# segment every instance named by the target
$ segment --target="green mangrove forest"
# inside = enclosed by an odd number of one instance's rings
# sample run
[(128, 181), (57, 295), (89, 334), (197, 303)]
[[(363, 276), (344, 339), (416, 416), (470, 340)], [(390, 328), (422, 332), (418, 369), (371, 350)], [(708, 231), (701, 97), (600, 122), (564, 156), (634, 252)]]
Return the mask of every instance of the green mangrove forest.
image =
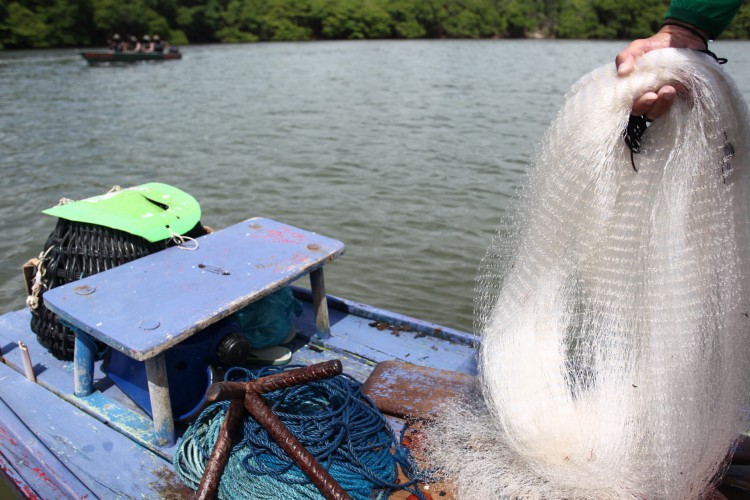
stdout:
[[(131, 35), (158, 34), (173, 44), (358, 39), (522, 38), (602, 39), (631, 39), (648, 36), (658, 28), (669, 1), (663, 0), (10, 0), (0, 0), (0, 49), (103, 46), (112, 34)], [(746, 4), (721, 38), (747, 39), (750, 34), (750, 8)]]

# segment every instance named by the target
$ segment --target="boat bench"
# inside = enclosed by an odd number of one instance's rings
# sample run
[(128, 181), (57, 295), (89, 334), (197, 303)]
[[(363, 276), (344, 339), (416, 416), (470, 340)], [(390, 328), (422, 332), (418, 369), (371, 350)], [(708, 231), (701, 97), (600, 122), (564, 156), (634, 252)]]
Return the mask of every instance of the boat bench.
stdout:
[(96, 347), (92, 337), (136, 360), (145, 362), (157, 446), (171, 446), (175, 440), (175, 429), (170, 400), (164, 351), (207, 327), (309, 273), (318, 336), (325, 338), (331, 335), (322, 266), (343, 254), (344, 243), (266, 218), (252, 218), (224, 229), (150, 255), (95, 275), (46, 291), (43, 296), (45, 305), (75, 332), (74, 368), (75, 396), (84, 397), (92, 393)]

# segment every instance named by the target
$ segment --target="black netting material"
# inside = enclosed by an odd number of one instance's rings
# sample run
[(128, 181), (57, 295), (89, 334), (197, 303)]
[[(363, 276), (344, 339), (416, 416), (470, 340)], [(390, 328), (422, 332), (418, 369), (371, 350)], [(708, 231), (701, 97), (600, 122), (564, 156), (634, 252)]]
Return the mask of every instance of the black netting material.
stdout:
[[(141, 237), (122, 231), (98, 225), (59, 219), (57, 224), (44, 246), (45, 252), (52, 247), (45, 260), (42, 278), (42, 291), (51, 289), (112, 268), (164, 249), (175, 244), (170, 238), (152, 243)], [(42, 292), (37, 309), (32, 311), (31, 328), (37, 335), (38, 341), (57, 358), (63, 360), (72, 360), (74, 348), (74, 333), (59, 322), (57, 316), (45, 307)], [(199, 223), (185, 235), (193, 238), (206, 234), (205, 228)]]

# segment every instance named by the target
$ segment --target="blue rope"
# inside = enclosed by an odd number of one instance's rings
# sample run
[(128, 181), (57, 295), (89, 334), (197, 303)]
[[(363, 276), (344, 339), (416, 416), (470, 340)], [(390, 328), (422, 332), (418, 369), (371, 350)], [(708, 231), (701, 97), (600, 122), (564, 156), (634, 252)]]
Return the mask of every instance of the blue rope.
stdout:
[[(264, 394), (264, 398), (277, 416), (319, 462), (354, 499), (371, 500), (375, 491), (386, 498), (395, 490), (407, 490), (423, 500), (423, 496), (416, 483), (428, 481), (428, 473), (420, 470), (410, 452), (399, 440), (372, 401), (361, 393), (361, 384), (346, 374)], [(243, 423), (243, 438), (233, 448), (219, 486), (219, 498), (233, 499), (324, 498), (308, 478), (253, 418), (248, 416)], [(193, 489), (197, 489), (229, 405), (226, 400), (207, 407), (185, 433), (174, 457), (176, 474)], [(248, 381), (297, 366), (267, 367), (255, 372), (242, 368), (231, 368), (224, 377), (228, 381)], [(398, 484), (399, 466), (409, 481)]]

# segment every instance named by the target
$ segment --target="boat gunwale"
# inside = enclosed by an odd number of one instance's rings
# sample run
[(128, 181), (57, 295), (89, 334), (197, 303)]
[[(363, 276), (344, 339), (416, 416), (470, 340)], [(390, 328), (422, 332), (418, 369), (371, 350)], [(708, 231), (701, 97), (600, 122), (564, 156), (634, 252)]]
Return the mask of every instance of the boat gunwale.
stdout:
[[(480, 337), (472, 333), (466, 332), (397, 313), (363, 303), (342, 298), (327, 293), (328, 307), (333, 310), (398, 327), (404, 326), (420, 334), (431, 336), (441, 340), (474, 348), (479, 347)], [(310, 303), (312, 295), (310, 290), (296, 285), (291, 285), (294, 296)]]
[(88, 63), (122, 63), (150, 61), (178, 60), (182, 58), (182, 54), (179, 50), (175, 51), (155, 52), (122, 52), (105, 49), (91, 49), (87, 50), (80, 50), (79, 53)]

